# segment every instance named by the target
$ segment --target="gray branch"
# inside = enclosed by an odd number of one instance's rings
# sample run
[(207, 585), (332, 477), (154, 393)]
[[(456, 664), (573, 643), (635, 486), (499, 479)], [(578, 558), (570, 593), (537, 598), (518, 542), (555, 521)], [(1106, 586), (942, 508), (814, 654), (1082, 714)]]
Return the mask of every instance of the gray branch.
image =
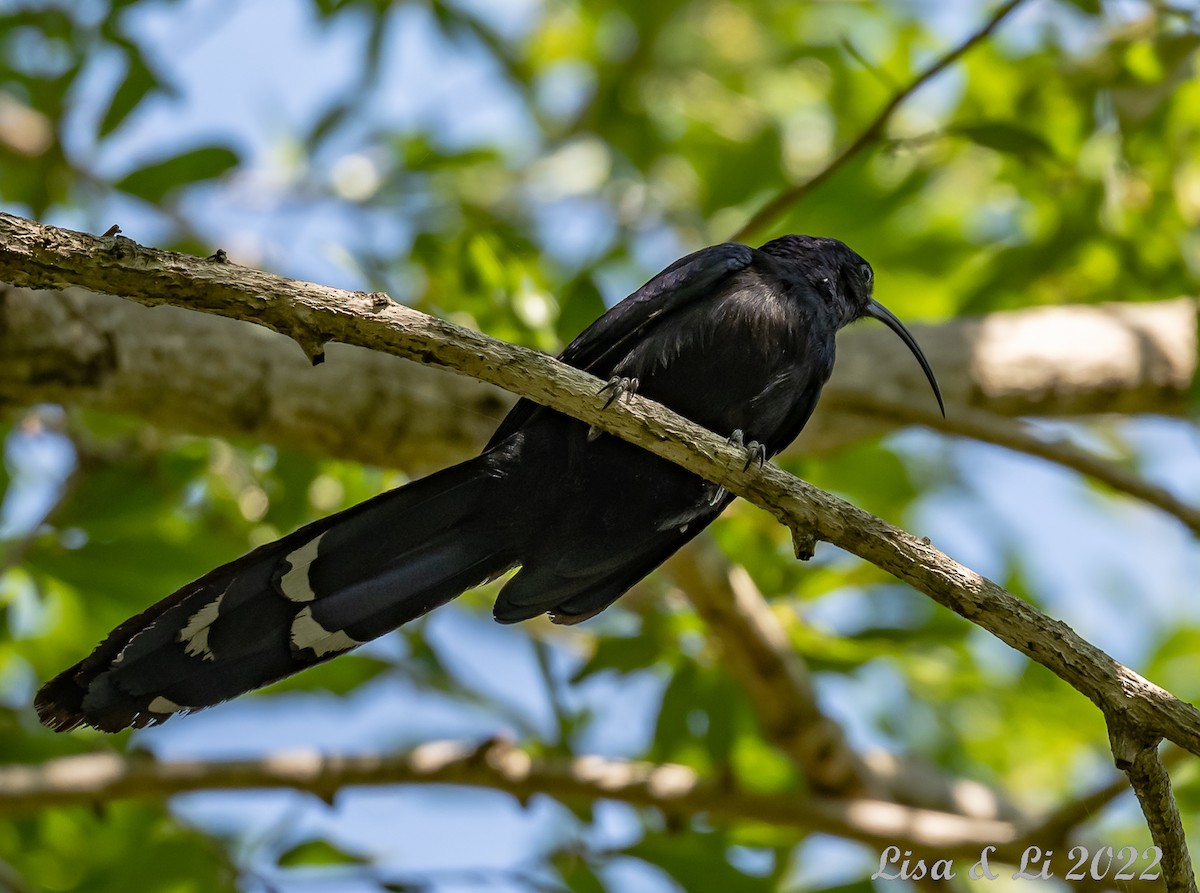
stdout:
[(1162, 853), (1161, 866), (1168, 893), (1197, 893), (1195, 877), (1185, 835), (1168, 772), (1159, 754), (1160, 741), (1156, 736), (1146, 735), (1139, 729), (1109, 717), (1108, 724), (1110, 743), (1117, 767), (1125, 772), (1142, 809), (1154, 842)]
[(0, 281), (31, 288), (80, 288), (123, 295), (145, 304), (171, 303), (224, 316), (253, 321), (289, 335), (315, 358), (331, 340), (352, 343), (471, 375), (588, 422), (720, 484), (768, 510), (793, 531), (799, 554), (807, 553), (816, 539), (831, 542), (891, 573), (1043, 665), (1096, 703), (1112, 727), (1135, 728), (1143, 741), (1164, 737), (1200, 755), (1200, 711), (1142, 678), (1078, 636), (1067, 625), (1049, 617), (915, 537), (774, 467), (743, 470), (743, 452), (657, 404), (639, 397), (605, 410), (597, 392), (598, 380), (547, 357), (426, 316), (375, 294), (351, 293), (183, 255), (144, 248), (124, 239), (98, 239), (0, 214)]
[(1163, 487), (1154, 484), (1115, 461), (1107, 460), (1064, 439), (1047, 439), (1019, 420), (1005, 419), (988, 412), (960, 407), (947, 417), (908, 402), (901, 404), (871, 399), (849, 403), (870, 415), (923, 425), (931, 429), (1001, 446), (1063, 466), (1105, 484), (1115, 491), (1142, 501), (1172, 515), (1189, 528), (1194, 535), (1200, 536), (1200, 507), (1188, 504)]
[(224, 437), (249, 437), (311, 452), (419, 473), (441, 467), (474, 454), (512, 403), (511, 396), (498, 388), (351, 345), (329, 345), (329, 362), (315, 368), (289, 338), (255, 326), (174, 307), (146, 308), (120, 298), (73, 289), (57, 293), (0, 287), (0, 406), (53, 402), (133, 415), (166, 430)]

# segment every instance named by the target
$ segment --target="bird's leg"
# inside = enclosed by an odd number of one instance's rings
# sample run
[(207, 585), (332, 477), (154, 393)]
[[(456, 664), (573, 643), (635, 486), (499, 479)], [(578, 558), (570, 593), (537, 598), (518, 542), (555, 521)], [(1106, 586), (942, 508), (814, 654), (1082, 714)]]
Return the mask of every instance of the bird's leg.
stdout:
[[(640, 379), (620, 376), (614, 376), (597, 391), (597, 395), (604, 394), (607, 390), (612, 392), (602, 408), (606, 409), (623, 396), (627, 398), (637, 393)], [(591, 442), (604, 433), (601, 429), (595, 426), (590, 426), (587, 435), (587, 441)]]

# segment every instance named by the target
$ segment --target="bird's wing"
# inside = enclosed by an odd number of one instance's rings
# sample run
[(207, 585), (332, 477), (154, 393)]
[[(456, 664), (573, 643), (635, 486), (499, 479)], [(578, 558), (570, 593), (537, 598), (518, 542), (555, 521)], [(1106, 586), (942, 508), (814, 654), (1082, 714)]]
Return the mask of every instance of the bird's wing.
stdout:
[[(700, 250), (677, 260), (590, 325), (561, 352), (558, 358), (567, 364), (605, 378), (628, 352), (634, 339), (640, 338), (651, 325), (664, 316), (717, 289), (725, 279), (749, 266), (753, 257), (753, 249), (740, 243), (725, 243)], [(539, 407), (531, 401), (522, 398), (500, 424), (487, 445), (489, 449), (518, 430)]]

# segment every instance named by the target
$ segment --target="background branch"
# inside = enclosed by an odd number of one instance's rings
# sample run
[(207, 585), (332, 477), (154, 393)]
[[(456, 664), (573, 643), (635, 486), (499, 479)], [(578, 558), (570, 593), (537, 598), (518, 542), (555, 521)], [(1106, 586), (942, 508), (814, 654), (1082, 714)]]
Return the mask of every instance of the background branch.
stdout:
[[(1026, 840), (1031, 844), (1060, 849), (1074, 829), (1092, 819), (1111, 802), (1131, 789), (1128, 777), (1116, 776), (1112, 780), (1089, 793), (1057, 808), (1044, 817), (1026, 832)], [(1165, 769), (1181, 764), (1191, 757), (1187, 752), (1172, 746), (1166, 746), (1160, 758)]]
[(258, 438), (311, 452), (421, 473), (473, 455), (514, 401), (509, 393), (472, 379), (449, 375), (378, 352), (343, 344), (329, 345), (327, 364), (315, 369), (290, 339), (260, 327), (171, 307), (146, 308), (116, 297), (71, 288), (61, 292), (34, 292), (13, 288), (0, 289), (0, 405), (56, 402), (135, 415), (163, 429), (205, 435)]
[(719, 643), (723, 660), (744, 688), (762, 724), (764, 736), (787, 754), (804, 774), (814, 791), (824, 794), (880, 794), (863, 762), (847, 743), (840, 727), (820, 709), (805, 662), (790, 646), (783, 627), (743, 567), (732, 566), (709, 540), (694, 540), (666, 561), (665, 569), (687, 595), (708, 629), (709, 636)]
[(975, 781), (953, 777), (932, 766), (907, 760), (881, 750), (860, 755), (850, 746), (840, 725), (821, 708), (806, 661), (790, 644), (785, 627), (743, 566), (731, 564), (709, 538), (699, 537), (669, 558), (663, 568), (690, 600), (720, 651), (722, 663), (744, 688), (762, 726), (764, 736), (793, 760), (815, 792), (825, 795), (877, 797), (910, 806), (982, 818), (1019, 822), (1028, 817), (1004, 795)]
[(891, 845), (977, 858), (981, 841), (1003, 846), (1018, 838), (1016, 826), (1006, 822), (975, 819), (866, 799), (835, 800), (798, 796), (792, 791), (768, 796), (704, 782), (689, 767), (632, 762), (592, 756), (556, 759), (537, 759), (510, 743), (494, 740), (477, 746), (450, 741), (429, 742), (402, 756), (324, 756), (313, 753), (280, 753), (258, 760), (219, 762), (189, 761), (159, 762), (104, 753), (53, 760), (43, 764), (0, 766), (0, 814), (15, 815), (57, 806), (99, 804), (122, 798), (163, 798), (180, 793), (209, 790), (289, 788), (309, 792), (329, 801), (342, 789), (356, 785), (432, 783), (468, 785), (505, 791), (523, 800), (542, 793), (568, 804), (586, 805), (604, 799), (660, 809), (668, 815), (706, 814), (721, 821), (749, 820), (806, 831), (836, 834), (881, 847)]
[(866, 398), (849, 398), (843, 404), (867, 413), (993, 444), (1047, 460), (1092, 478), (1119, 492), (1158, 508), (1177, 518), (1195, 534), (1200, 536), (1200, 509), (1186, 504), (1164, 488), (1157, 486), (1113, 461), (1104, 459), (1064, 439), (1047, 439), (1022, 421), (1006, 419), (984, 411), (959, 406), (945, 417), (910, 402), (894, 403)]

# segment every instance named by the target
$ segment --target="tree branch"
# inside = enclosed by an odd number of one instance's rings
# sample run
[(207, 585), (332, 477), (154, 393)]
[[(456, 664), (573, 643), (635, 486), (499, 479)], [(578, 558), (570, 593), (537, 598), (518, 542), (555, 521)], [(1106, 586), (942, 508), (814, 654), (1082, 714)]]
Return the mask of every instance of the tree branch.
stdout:
[(279, 753), (257, 760), (221, 762), (187, 761), (157, 762), (151, 759), (103, 753), (57, 759), (38, 765), (0, 766), (0, 814), (17, 815), (56, 806), (99, 804), (122, 798), (164, 798), (181, 793), (208, 790), (289, 788), (309, 792), (329, 801), (343, 788), (358, 785), (431, 783), (493, 788), (523, 799), (542, 793), (568, 804), (586, 805), (605, 798), (684, 817), (704, 814), (721, 821), (752, 821), (809, 832), (830, 833), (882, 847), (891, 845), (977, 859), (981, 844), (1004, 846), (1017, 839), (1017, 829), (1011, 823), (970, 818), (865, 799), (836, 800), (798, 796), (795, 791), (769, 795), (737, 790), (701, 781), (691, 769), (680, 765), (633, 762), (591, 756), (558, 759), (534, 757), (508, 742), (495, 740), (476, 746), (449, 741), (427, 743), (404, 755), (323, 756), (313, 752)]
[(1160, 739), (1143, 734), (1139, 729), (1110, 718), (1108, 723), (1110, 743), (1117, 766), (1125, 772), (1140, 804), (1154, 843), (1162, 853), (1162, 870), (1168, 893), (1198, 893), (1186, 838), (1177, 805), (1172, 790), (1170, 778), (1158, 754)]
[(754, 214), (731, 238), (735, 241), (743, 241), (746, 237), (763, 229), (791, 206), (799, 202), (832, 176), (853, 158), (882, 137), (885, 127), (899, 106), (927, 82), (942, 72), (975, 46), (984, 41), (1023, 0), (1007, 0), (981, 28), (962, 43), (934, 62), (902, 89), (898, 91), (860, 134), (822, 169), (810, 178), (787, 189)]
[(916, 538), (777, 469), (742, 470), (742, 452), (664, 408), (638, 397), (605, 410), (596, 393), (596, 379), (542, 354), (518, 348), (389, 302), (384, 296), (350, 293), (224, 264), (143, 248), (126, 239), (102, 240), (0, 214), (0, 280), (28, 287), (79, 287), (120, 293), (149, 305), (169, 300), (198, 310), (252, 320), (291, 335), (317, 356), (327, 341), (340, 340), (447, 367), (493, 383), (609, 431), (720, 484), (770, 510), (802, 540), (817, 536), (876, 564), (1040, 662), (1092, 699), (1109, 716), (1121, 716), (1194, 752), (1200, 752), (1200, 712), (1146, 681), (1056, 622)]
[(1134, 673), (1072, 631), (921, 540), (772, 466), (744, 469), (744, 452), (665, 408), (638, 396), (605, 409), (598, 379), (537, 352), (519, 348), (398, 305), (381, 295), (347, 292), (220, 263), (144, 248), (126, 239), (100, 239), (0, 214), (0, 281), (36, 288), (79, 287), (120, 294), (146, 304), (169, 302), (215, 314), (250, 320), (293, 336), (315, 357), (328, 341), (343, 341), (448, 368), (492, 383), (615, 434), (728, 489), (767, 509), (792, 530), (800, 554), (807, 554), (816, 539), (831, 542), (885, 570), (1042, 664), (1094, 702), (1109, 719), (1137, 727), (1145, 736), (1164, 737), (1200, 755), (1200, 711)]
[[(329, 345), (330, 362), (315, 371), (286, 336), (177, 308), (146, 308), (119, 298), (78, 290), (42, 292), (0, 287), (0, 406), (54, 402), (133, 414), (161, 428), (203, 435), (257, 438), (327, 456), (420, 472), (474, 454), (513, 400), (505, 391), (348, 345)], [(1032, 308), (914, 328), (952, 403), (975, 406), (1000, 415), (1077, 415), (1101, 412), (1185, 414), (1197, 364), (1196, 303), (1187, 299), (1143, 304)], [(817, 411), (788, 453), (810, 454), (834, 451), (862, 438), (878, 436), (896, 425), (890, 419), (853, 412), (848, 403), (883, 396), (894, 404), (928, 399), (927, 387), (904, 345), (887, 332), (865, 325), (841, 334), (838, 364)], [(1085, 332), (1087, 337), (1051, 337), (1057, 332)]]
[(931, 429), (1001, 446), (1019, 452), (1038, 457), (1086, 475), (1120, 492), (1158, 508), (1177, 518), (1195, 534), (1200, 537), (1200, 509), (1186, 504), (1164, 488), (1157, 486), (1114, 462), (1102, 458), (1064, 439), (1046, 440), (1021, 421), (1005, 419), (988, 412), (958, 406), (946, 417), (910, 403), (901, 404), (878, 400), (853, 398), (842, 404), (868, 414), (921, 425)]
[(1132, 765), (1126, 770), (1151, 832), (1152, 838), (1163, 854), (1162, 862), (1164, 877), (1169, 893), (1197, 893), (1195, 876), (1179, 811), (1173, 795), (1169, 775), (1157, 757), (1157, 747), (1146, 747), (1141, 750)]
[(146, 308), (122, 299), (73, 289), (59, 293), (0, 288), (0, 405), (53, 402), (132, 414), (164, 429), (204, 435), (257, 438), (307, 451), (419, 473), (474, 455), (513, 401), (508, 393), (474, 380), (451, 376), (381, 353), (347, 345), (330, 345), (329, 362), (316, 370), (288, 338), (255, 326), (172, 307)]

